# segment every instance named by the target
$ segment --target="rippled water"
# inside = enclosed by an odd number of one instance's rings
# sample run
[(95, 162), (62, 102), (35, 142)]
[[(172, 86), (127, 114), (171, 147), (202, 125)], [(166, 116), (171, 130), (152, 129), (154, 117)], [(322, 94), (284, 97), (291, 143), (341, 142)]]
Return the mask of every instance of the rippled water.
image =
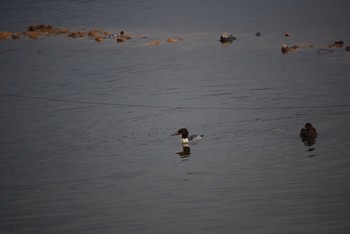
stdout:
[[(0, 120), (0, 233), (328, 233), (348, 233), (350, 208), (350, 174), (349, 170), (350, 104), (350, 54), (342, 48), (326, 55), (318, 55), (317, 50), (334, 41), (343, 40), (346, 45), (350, 45), (348, 1), (289, 1), (183, 1), (105, 1), (34, 1), (1, 1), (0, 31), (25, 31), (29, 25), (40, 23), (78, 30), (98, 28), (116, 33), (123, 30), (133, 35), (147, 34), (147, 39), (133, 39), (124, 43), (116, 43), (114, 38), (100, 43), (87, 39), (72, 39), (62, 36), (0, 41), (0, 101), (1, 105)], [(170, 136), (181, 127), (187, 127), (191, 133), (205, 134), (204, 140), (191, 147), (191, 157), (180, 157), (175, 153), (181, 151), (180, 138)], [(307, 120), (312, 122), (320, 134), (313, 146), (305, 146), (297, 135)], [(282, 44), (313, 44), (315, 48), (306, 48), (283, 56), (280, 51)], [(220, 34), (227, 31), (238, 37), (230, 46), (222, 46), (218, 41)], [(167, 37), (182, 37), (183, 42), (166, 44)], [(154, 40), (162, 41), (159, 46), (147, 46), (143, 43)], [(284, 32), (292, 33), (290, 37), (283, 37)], [(261, 32), (262, 37), (256, 37), (255, 32)]]

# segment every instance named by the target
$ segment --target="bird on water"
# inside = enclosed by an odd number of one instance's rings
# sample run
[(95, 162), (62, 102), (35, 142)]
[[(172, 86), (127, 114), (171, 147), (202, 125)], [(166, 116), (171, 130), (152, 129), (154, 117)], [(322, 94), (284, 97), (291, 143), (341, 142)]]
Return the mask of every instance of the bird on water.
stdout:
[(176, 133), (172, 134), (173, 136), (177, 135), (181, 135), (182, 139), (181, 140), (182, 144), (196, 143), (201, 140), (204, 136), (205, 135), (189, 135), (189, 131), (185, 128), (180, 128)]
[(318, 135), (317, 131), (310, 122), (307, 122), (303, 128), (301, 129), (300, 133), (300, 137), (303, 138), (316, 138)]

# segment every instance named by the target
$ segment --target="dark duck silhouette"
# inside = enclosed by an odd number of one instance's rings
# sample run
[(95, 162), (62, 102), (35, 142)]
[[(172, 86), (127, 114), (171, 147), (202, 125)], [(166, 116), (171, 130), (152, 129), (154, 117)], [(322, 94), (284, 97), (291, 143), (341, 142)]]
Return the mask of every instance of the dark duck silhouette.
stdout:
[(313, 127), (311, 123), (307, 122), (303, 128), (301, 129), (300, 133), (300, 137), (302, 141), (305, 145), (310, 146), (314, 144), (315, 144), (315, 139), (316, 139), (318, 135), (317, 130)]
[(316, 130), (312, 125), (312, 124), (308, 122), (309, 123), (306, 123), (304, 127), (301, 129), (300, 133), (300, 137), (303, 138), (315, 138), (319, 135), (318, 134)]

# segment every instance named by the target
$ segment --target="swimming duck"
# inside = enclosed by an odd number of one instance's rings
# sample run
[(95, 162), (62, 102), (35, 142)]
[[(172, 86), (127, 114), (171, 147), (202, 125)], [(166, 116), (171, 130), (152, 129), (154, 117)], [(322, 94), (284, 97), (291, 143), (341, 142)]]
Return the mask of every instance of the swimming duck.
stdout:
[(316, 130), (312, 125), (311, 123), (307, 122), (304, 127), (304, 128), (301, 129), (300, 133), (300, 137), (303, 138), (315, 138), (319, 135), (318, 134)]
[(185, 128), (180, 128), (176, 133), (172, 134), (173, 136), (178, 135), (182, 135), (182, 139), (181, 141), (183, 145), (189, 145), (189, 143), (196, 143), (201, 140), (204, 135), (190, 135), (189, 137), (189, 133), (187, 129)]
[(123, 31), (121, 31), (120, 34), (117, 35), (117, 42), (124, 42), (125, 40), (129, 40), (132, 38)]

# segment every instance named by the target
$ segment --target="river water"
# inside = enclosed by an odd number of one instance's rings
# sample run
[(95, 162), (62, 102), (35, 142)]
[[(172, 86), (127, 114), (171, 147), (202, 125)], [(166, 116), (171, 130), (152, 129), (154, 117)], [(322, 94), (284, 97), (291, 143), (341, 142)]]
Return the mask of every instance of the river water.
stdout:
[[(20, 233), (205, 233), (313, 233), (318, 234), (349, 233), (350, 199), (350, 144), (350, 53), (342, 48), (318, 54), (318, 49), (326, 49), (329, 43), (341, 40), (350, 46), (350, 5), (348, 1), (229, 1), (156, 1), (85, 1), (5, 1), (0, 2), (0, 31), (22, 32), (31, 24), (46, 24), (74, 30), (102, 29), (115, 33), (123, 30), (132, 35), (147, 35), (121, 43), (112, 38), (99, 43), (87, 38), (75, 39), (59, 36), (0, 41), (0, 121), (0, 232), (5, 234)], [(184, 126), (192, 133), (204, 134), (202, 141), (191, 146), (191, 156), (181, 157), (176, 153), (182, 150), (179, 137), (170, 136)], [(320, 133), (314, 145), (307, 146), (299, 138), (299, 132), (306, 122), (311, 122)], [(224, 31), (234, 34), (238, 39), (229, 45), (220, 45), (219, 38)], [(314, 45), (284, 55), (280, 52), (282, 45)], [(166, 42), (168, 37), (182, 37), (182, 41), (170, 44)], [(156, 40), (161, 44), (156, 46), (144, 44)]]

